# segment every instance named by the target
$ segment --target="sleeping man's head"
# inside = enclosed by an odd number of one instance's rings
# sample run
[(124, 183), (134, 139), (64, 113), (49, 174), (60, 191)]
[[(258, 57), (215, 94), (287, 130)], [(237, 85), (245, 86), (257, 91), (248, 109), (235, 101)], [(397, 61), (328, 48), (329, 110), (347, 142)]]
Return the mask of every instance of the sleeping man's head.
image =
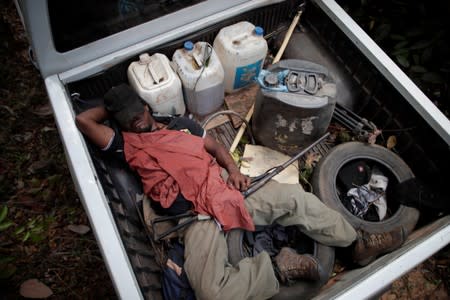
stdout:
[(123, 130), (137, 133), (151, 131), (154, 120), (151, 115), (148, 107), (135, 91), (131, 89), (131, 87), (126, 84), (122, 84), (112, 88), (105, 94), (104, 99), (105, 107), (119, 124)]

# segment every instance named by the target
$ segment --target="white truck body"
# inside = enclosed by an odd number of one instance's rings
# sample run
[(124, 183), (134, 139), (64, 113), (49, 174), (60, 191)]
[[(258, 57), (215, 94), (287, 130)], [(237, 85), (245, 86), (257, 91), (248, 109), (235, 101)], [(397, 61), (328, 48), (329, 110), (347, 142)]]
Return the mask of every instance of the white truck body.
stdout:
[[(195, 32), (244, 12), (283, 1), (267, 0), (230, 0), (226, 1), (212, 0), (204, 1), (89, 43), (65, 52), (58, 51), (55, 47), (47, 4), (47, 0), (17, 0), (16, 4), (30, 39), (30, 43), (37, 64), (44, 80), (75, 186), (88, 216), (118, 296), (123, 299), (142, 299), (143, 295), (131, 265), (101, 183), (100, 183), (84, 138), (75, 125), (73, 109), (68, 84), (99, 74), (117, 64), (161, 45)], [(316, 295), (316, 299), (363, 299), (379, 294), (395, 280), (434, 254), (450, 242), (450, 216), (443, 216), (415, 231), (401, 248), (380, 258), (369, 266), (348, 272), (340, 281)], [(315, 0), (310, 4), (319, 7), (407, 101), (441, 138), (443, 143), (450, 147), (450, 122), (428, 98), (334, 0)]]

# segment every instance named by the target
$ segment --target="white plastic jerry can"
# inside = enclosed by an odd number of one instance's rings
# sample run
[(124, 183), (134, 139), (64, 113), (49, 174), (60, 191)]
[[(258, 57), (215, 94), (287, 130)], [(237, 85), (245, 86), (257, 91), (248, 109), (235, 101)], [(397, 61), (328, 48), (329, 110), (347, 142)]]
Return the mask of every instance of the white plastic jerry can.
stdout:
[(158, 112), (162, 114), (180, 115), (184, 115), (186, 109), (183, 98), (181, 81), (171, 67), (169, 59), (165, 55), (158, 53), (151, 55), (144, 53), (139, 56), (139, 61), (132, 62), (128, 68), (127, 74), (129, 82), (142, 99), (146, 101), (154, 112)]
[(214, 48), (223, 66), (225, 74), (224, 88), (226, 93), (231, 93), (240, 89), (253, 82), (258, 75), (263, 65), (268, 49), (267, 41), (263, 38), (264, 30), (260, 27), (256, 27), (249, 22), (243, 21), (230, 26), (225, 27), (220, 30), (214, 41)]
[(194, 44), (190, 41), (186, 41), (183, 49), (177, 49), (174, 53), (172, 59), (174, 66), (181, 80), (183, 88), (184, 98), (189, 112), (198, 115), (203, 116), (215, 111), (222, 106), (224, 99), (224, 71), (220, 61), (212, 47), (208, 42), (198, 42)]

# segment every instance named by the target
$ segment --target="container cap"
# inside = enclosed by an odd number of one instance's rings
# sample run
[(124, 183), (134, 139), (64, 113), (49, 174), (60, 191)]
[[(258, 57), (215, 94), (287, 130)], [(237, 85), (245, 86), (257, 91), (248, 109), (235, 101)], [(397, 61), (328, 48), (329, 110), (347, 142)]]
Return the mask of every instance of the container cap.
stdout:
[(194, 47), (194, 44), (190, 41), (186, 41), (184, 44), (184, 49), (189, 50), (187, 51), (191, 51)]
[(258, 36), (263, 36), (264, 34), (264, 29), (262, 27), (256, 26), (254, 30), (255, 34)]
[(151, 60), (151, 59), (148, 53), (144, 53), (140, 55), (139, 56), (139, 62), (142, 64), (148, 64)]

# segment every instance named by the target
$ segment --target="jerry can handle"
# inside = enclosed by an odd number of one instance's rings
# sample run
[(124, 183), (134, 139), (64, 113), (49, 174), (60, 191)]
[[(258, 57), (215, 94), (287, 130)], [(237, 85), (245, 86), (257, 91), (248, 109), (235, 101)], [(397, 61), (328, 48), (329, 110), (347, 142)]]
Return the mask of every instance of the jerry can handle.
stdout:
[(286, 77), (285, 81), (288, 91), (293, 92), (297, 92), (301, 90), (302, 88), (301, 78), (301, 74), (299, 72), (295, 71), (289, 71), (288, 75)]
[(319, 88), (319, 81), (317, 77), (317, 74), (313, 73), (309, 73), (305, 75), (305, 80), (304, 91), (307, 93), (312, 95), (317, 93), (317, 92)]

